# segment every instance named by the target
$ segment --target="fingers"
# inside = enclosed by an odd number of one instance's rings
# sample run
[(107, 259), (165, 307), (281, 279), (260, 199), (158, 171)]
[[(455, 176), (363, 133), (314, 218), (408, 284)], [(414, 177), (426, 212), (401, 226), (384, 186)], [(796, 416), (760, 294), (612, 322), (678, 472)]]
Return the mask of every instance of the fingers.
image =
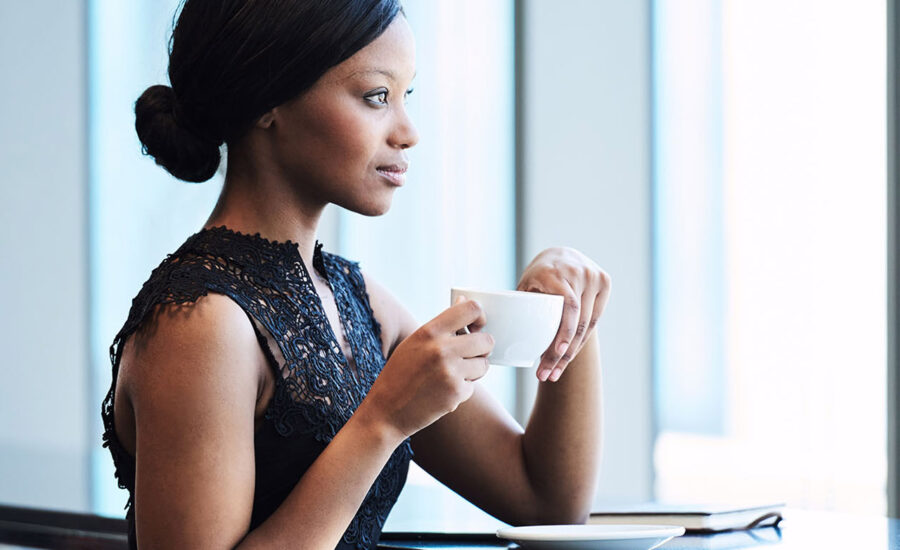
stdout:
[(597, 293), (586, 291), (582, 296), (579, 318), (574, 337), (549, 375), (548, 379), (553, 382), (558, 380), (567, 366), (580, 350), (584, 342), (586, 337), (591, 331), (591, 320), (594, 312)]
[(466, 381), (473, 382), (482, 378), (489, 371), (489, 362), (487, 358), (483, 357), (473, 357), (475, 358), (462, 359), (461, 364), (460, 371)]
[[(539, 380), (555, 382), (559, 379), (570, 362), (577, 356), (592, 333), (609, 299), (611, 288), (611, 279), (605, 271), (599, 269), (587, 271), (583, 278), (583, 283), (567, 281), (568, 288), (562, 292), (550, 292), (564, 295), (565, 301), (563, 316), (557, 335), (549, 348), (542, 356), (536, 374)], [(572, 328), (574, 323), (574, 335)]]
[(565, 282), (565, 290), (558, 293), (564, 295), (564, 303), (562, 317), (559, 329), (550, 346), (543, 354), (537, 370), (538, 379), (545, 382), (551, 375), (575, 338), (581, 316), (582, 305), (577, 293), (569, 284)]
[(575, 338), (563, 354), (559, 362), (548, 378), (552, 381), (556, 381), (568, 365), (580, 352), (585, 343), (593, 332), (609, 298), (611, 282), (609, 276), (602, 269), (597, 272), (590, 272), (586, 274), (587, 283), (581, 297), (581, 303), (580, 320), (577, 327)]
[(601, 271), (600, 276), (600, 290), (595, 301), (594, 308), (588, 330), (594, 329), (607, 304), (608, 303), (611, 291), (611, 277), (605, 272)]
[[(481, 331), (484, 327), (486, 323), (486, 317), (482, 309), (482, 314), (472, 323), (467, 326), (468, 332), (477, 332)], [(463, 297), (459, 297), (463, 300), (467, 299)], [(480, 309), (480, 303), (479, 306)]]
[(453, 338), (452, 342), (453, 352), (463, 359), (478, 357), (485, 357), (490, 354), (494, 346), (494, 339), (490, 334), (478, 332), (460, 335)]
[(434, 329), (440, 333), (447, 333), (456, 334), (464, 329), (471, 327), (476, 327), (473, 332), (478, 330), (486, 324), (486, 319), (483, 310), (476, 300), (467, 300), (461, 297), (454, 305), (445, 310), (432, 320), (429, 324)]

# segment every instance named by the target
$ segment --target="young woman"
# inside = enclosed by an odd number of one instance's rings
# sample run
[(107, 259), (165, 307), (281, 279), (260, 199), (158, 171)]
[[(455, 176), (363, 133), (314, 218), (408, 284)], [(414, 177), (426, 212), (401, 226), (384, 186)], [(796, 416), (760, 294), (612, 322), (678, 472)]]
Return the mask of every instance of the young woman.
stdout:
[(589, 510), (597, 477), (600, 432), (599, 359), (594, 326), (609, 297), (610, 278), (591, 261), (573, 249), (550, 249), (539, 254), (523, 273), (518, 289), (564, 295), (567, 303), (558, 334), (537, 368), (540, 387), (531, 419), (524, 430), (476, 383), (486, 372), (492, 337), (477, 330), (486, 322), (478, 303), (463, 300), (421, 327), (389, 293), (348, 260), (322, 251), (315, 238), (318, 219), (328, 202), (365, 215), (384, 215), (404, 180), (408, 150), (419, 138), (403, 104), (416, 69), (413, 36), (397, 0), (186, 0), (173, 31), (169, 67), (171, 86), (150, 86), (136, 102), (136, 128), (146, 153), (177, 178), (197, 182), (211, 178), (220, 163), (220, 146), (227, 143), (228, 165), (222, 194), (207, 223), (155, 269), (132, 304), (131, 314), (112, 345), (113, 383), (103, 407), (106, 436), (120, 485), (129, 491), (128, 514), (132, 548), (372, 548), (377, 542), (384, 522), (403, 485), (410, 460), (489, 513), (511, 524), (583, 522)]

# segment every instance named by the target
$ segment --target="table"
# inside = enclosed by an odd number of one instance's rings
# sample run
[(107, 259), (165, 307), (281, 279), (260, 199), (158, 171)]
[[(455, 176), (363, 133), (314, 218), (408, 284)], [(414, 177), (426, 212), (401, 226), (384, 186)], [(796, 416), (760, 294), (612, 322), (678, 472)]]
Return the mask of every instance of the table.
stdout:
[[(900, 550), (900, 520), (881, 517), (832, 513), (788, 508), (784, 514), (785, 519), (779, 526), (707, 535), (688, 535), (676, 538), (661, 546), (660, 550), (717, 550), (753, 548), (764, 550), (802, 550), (825, 549), (858, 550)], [(80, 514), (0, 506), (0, 549), (25, 548), (102, 549), (119, 550), (127, 548), (124, 520)], [(385, 532), (380, 547), (386, 550), (399, 548), (459, 550), (504, 549), (509, 547), (489, 533), (452, 535), (427, 533), (397, 533)]]
[[(844, 514), (788, 508), (784, 512), (784, 519), (778, 527), (768, 527), (745, 531), (734, 531), (714, 534), (688, 535), (676, 538), (661, 546), (658, 550), (731, 550), (757, 548), (761, 550), (806, 550), (827, 549), (854, 550), (900, 550), (900, 519), (890, 519), (884, 517)], [(471, 535), (467, 536), (468, 540), (454, 540), (426, 534), (410, 534), (406, 537), (396, 534), (384, 533), (381, 546), (387, 549), (398, 548), (433, 549), (506, 549), (507, 545), (488, 536), (478, 539)]]

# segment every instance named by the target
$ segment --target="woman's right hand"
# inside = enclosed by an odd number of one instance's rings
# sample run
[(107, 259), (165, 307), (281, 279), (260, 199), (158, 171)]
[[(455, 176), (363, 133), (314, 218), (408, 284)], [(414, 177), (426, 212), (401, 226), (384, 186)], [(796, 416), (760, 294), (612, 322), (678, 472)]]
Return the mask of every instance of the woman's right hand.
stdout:
[(484, 313), (478, 302), (462, 299), (411, 334), (396, 347), (360, 407), (371, 418), (376, 419), (390, 429), (397, 431), (398, 438), (405, 439), (434, 422), (470, 398), (474, 390), (474, 382), (484, 376), (488, 369), (487, 355), (493, 350), (494, 341), (490, 335), (479, 331), (485, 324)]

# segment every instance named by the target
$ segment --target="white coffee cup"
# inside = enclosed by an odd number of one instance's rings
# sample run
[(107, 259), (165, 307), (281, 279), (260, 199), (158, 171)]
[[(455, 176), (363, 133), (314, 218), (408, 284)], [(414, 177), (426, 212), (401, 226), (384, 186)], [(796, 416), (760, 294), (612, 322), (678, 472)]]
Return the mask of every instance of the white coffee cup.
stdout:
[(491, 335), (494, 339), (494, 349), (488, 357), (490, 364), (517, 367), (532, 367), (552, 342), (560, 326), (564, 300), (563, 296), (530, 292), (512, 291), (484, 291), (460, 288), (451, 288), (451, 305), (456, 303), (459, 296), (463, 296), (467, 299), (477, 301), (485, 312), (486, 324), (482, 331)]

